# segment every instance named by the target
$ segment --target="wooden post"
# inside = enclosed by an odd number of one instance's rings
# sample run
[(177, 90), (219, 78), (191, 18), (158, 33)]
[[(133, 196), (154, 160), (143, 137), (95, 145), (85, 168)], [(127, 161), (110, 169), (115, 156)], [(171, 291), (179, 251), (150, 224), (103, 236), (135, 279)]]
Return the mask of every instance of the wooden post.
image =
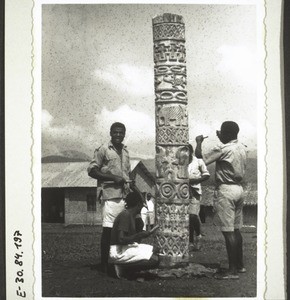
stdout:
[(161, 266), (173, 266), (179, 263), (188, 261), (189, 227), (188, 215), (187, 211), (189, 201), (188, 168), (189, 151), (188, 146), (188, 124), (186, 78), (185, 26), (182, 16), (168, 13), (156, 16), (153, 20), (154, 62), (155, 96), (156, 120), (156, 216), (160, 228), (157, 233), (155, 241), (160, 248), (160, 254), (159, 258)]

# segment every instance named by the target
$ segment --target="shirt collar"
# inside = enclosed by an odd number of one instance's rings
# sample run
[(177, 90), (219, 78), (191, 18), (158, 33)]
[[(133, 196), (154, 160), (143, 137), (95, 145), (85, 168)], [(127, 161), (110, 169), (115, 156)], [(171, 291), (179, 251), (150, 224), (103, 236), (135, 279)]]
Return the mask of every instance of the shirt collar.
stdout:
[[(112, 143), (111, 139), (108, 144), (108, 148), (111, 149), (112, 149), (116, 150), (113, 144)], [(122, 150), (128, 151), (127, 150), (127, 146), (122, 143), (121, 146), (122, 144)]]
[(238, 139), (234, 139), (236, 140), (232, 140), (225, 144), (221, 143), (221, 148), (223, 148), (233, 144), (237, 144), (238, 143)]

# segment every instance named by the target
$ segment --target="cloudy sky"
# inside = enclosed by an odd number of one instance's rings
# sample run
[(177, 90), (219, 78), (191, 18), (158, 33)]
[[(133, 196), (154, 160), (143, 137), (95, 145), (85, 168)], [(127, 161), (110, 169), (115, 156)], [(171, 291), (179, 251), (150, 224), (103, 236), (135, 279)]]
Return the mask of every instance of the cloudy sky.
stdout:
[(127, 131), (125, 142), (128, 146), (132, 156), (146, 157), (155, 155), (155, 110), (152, 17), (167, 12), (179, 14), (184, 17), (185, 25), (187, 62), (187, 82), (190, 141), (194, 141), (196, 135), (203, 134), (209, 136), (204, 147), (209, 147), (218, 141), (215, 132), (224, 120), (234, 120), (240, 124), (240, 140), (247, 145), (250, 150), (256, 149), (257, 88), (256, 69), (257, 50), (256, 9), (254, 5), (212, 5), (102, 4), (71, 5), (65, 4), (52, 5), (48, 4), (42, 8), (42, 150), (43, 156), (57, 154), (65, 150), (77, 150), (92, 156), (94, 149), (99, 145), (109, 140), (109, 126), (115, 121), (121, 121), (126, 125)]

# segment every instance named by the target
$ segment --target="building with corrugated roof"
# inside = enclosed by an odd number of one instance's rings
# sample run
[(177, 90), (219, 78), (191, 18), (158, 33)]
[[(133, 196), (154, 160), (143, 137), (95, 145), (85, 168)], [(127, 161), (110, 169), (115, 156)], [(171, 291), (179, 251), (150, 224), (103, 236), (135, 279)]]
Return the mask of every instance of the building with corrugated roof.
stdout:
[[(65, 225), (78, 224), (90, 224), (92, 225), (101, 223), (101, 211), (100, 202), (98, 198), (97, 180), (89, 177), (87, 172), (88, 162), (59, 162), (57, 163), (42, 163), (42, 192), (41, 194), (42, 222), (53, 223), (64, 223)], [(133, 177), (137, 186), (141, 192), (155, 194), (155, 180), (143, 163), (139, 160), (130, 160)]]

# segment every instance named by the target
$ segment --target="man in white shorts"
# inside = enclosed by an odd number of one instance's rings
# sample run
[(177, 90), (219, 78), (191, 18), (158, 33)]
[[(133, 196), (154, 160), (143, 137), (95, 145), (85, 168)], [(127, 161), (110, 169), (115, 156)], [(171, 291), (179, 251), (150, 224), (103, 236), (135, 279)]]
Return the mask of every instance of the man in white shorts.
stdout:
[(140, 243), (142, 239), (148, 237), (158, 229), (158, 227), (153, 228), (149, 231), (145, 231), (137, 232), (136, 230), (135, 221), (136, 217), (140, 212), (144, 204), (142, 197), (137, 192), (131, 192), (126, 196), (125, 203), (126, 201), (125, 209), (117, 217), (114, 222), (111, 234), (110, 261), (114, 264), (117, 278), (124, 276), (125, 270), (130, 271), (126, 274), (131, 274), (138, 270), (155, 267), (158, 263), (158, 258), (153, 255), (153, 246)]
[(245, 273), (243, 258), (243, 240), (239, 229), (243, 226), (242, 214), (244, 197), (243, 188), (241, 184), (245, 173), (247, 153), (246, 147), (237, 140), (239, 127), (237, 123), (230, 121), (222, 122), (221, 129), (217, 131), (217, 135), (222, 144), (216, 146), (208, 153), (203, 156), (201, 146), (204, 139), (202, 135), (195, 138), (197, 143), (195, 151), (196, 157), (202, 158), (207, 165), (216, 161), (216, 170), (215, 174), (216, 180), (216, 185), (214, 202), (215, 218), (215, 224), (220, 226), (225, 239), (229, 265), (229, 271), (216, 277), (219, 279), (239, 279), (238, 273)]
[(117, 216), (125, 207), (124, 199), (128, 193), (130, 188), (128, 183), (130, 171), (130, 160), (128, 151), (125, 145), (122, 143), (124, 139), (126, 131), (124, 124), (117, 122), (111, 125), (110, 132), (111, 139), (108, 144), (103, 145), (95, 150), (93, 159), (89, 165), (88, 170), (89, 176), (98, 180), (98, 185), (101, 189), (102, 213), (102, 226), (103, 228), (101, 238), (101, 265), (103, 272), (107, 273), (110, 244), (111, 231), (114, 221)]

